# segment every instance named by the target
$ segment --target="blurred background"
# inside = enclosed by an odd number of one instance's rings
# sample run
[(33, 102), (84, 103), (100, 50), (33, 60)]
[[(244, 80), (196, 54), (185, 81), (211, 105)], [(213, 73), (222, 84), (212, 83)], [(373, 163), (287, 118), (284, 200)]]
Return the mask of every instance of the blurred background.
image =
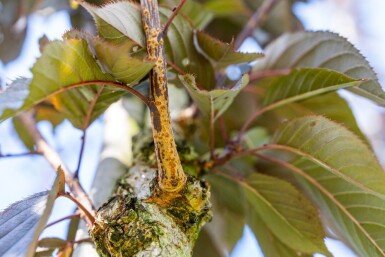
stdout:
[[(31, 77), (30, 69), (39, 55), (39, 39), (45, 35), (49, 40), (60, 39), (63, 33), (73, 27), (80, 27), (84, 30), (94, 31), (92, 20), (85, 11), (70, 9), (68, 1), (29, 1), (1, 0), (0, 5), (0, 85), (4, 87), (17, 77)], [(310, 0), (308, 1), (296, 1), (293, 5), (293, 12), (303, 24), (306, 30), (326, 30), (335, 32), (349, 39), (361, 52), (368, 60), (378, 75), (381, 84), (385, 86), (385, 0)], [(0, 158), (0, 209), (6, 208), (9, 204), (33, 194), (50, 188), (54, 179), (55, 175), (48, 163), (41, 156), (26, 156), (28, 157)], [(367, 100), (345, 92), (339, 93), (349, 101), (360, 127), (370, 140), (380, 162), (385, 165), (385, 110), (376, 106)], [(77, 164), (77, 153), (80, 147), (82, 132), (73, 128), (71, 124), (66, 121), (54, 129), (49, 122), (41, 121), (38, 125), (43, 134), (51, 145), (55, 147), (67, 165), (74, 171)], [(93, 176), (97, 165), (102, 144), (103, 122), (100, 118), (92, 124), (88, 131), (80, 180), (86, 190), (90, 189)], [(0, 149), (2, 154), (21, 153), (28, 151), (18, 138), (10, 119), (0, 124)], [(239, 241), (230, 257), (249, 256), (263, 256), (259, 249), (252, 232), (246, 226), (243, 238)], [(66, 199), (60, 199), (56, 202), (51, 220), (56, 220), (72, 213), (74, 205)], [(341, 243), (328, 238), (326, 243), (335, 257), (349, 257), (355, 255)], [(44, 236), (64, 237), (66, 233), (67, 222), (62, 222), (46, 230)], [(249, 39), (241, 47), (242, 51), (257, 51), (261, 48), (255, 40)], [(33, 2), (44, 2), (39, 8), (30, 12), (33, 8)]]

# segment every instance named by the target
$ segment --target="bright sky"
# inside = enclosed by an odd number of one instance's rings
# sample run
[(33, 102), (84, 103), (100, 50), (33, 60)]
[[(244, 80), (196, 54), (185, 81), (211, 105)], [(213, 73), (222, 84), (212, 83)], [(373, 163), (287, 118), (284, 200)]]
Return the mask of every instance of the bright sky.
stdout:
[[(295, 11), (304, 22), (307, 29), (316, 30), (329, 30), (337, 32), (350, 39), (365, 55), (379, 74), (380, 79), (385, 80), (385, 51), (377, 51), (385, 46), (385, 31), (378, 30), (378, 24), (385, 24), (385, 1), (381, 0), (313, 0), (310, 4), (300, 3), (296, 5)], [(0, 209), (5, 208), (11, 203), (43, 190), (49, 189), (52, 184), (54, 177), (51, 167), (40, 157), (33, 157), (33, 159), (22, 158), (12, 159), (0, 159), (0, 170), (5, 174), (0, 181)], [(52, 16), (46, 17), (35, 15), (30, 16), (30, 27), (27, 37), (27, 41), (19, 58), (5, 67), (0, 73), (5, 75), (8, 82), (19, 76), (30, 76), (29, 67), (31, 67), (39, 55), (38, 39), (45, 34), (50, 39), (60, 39), (64, 31), (70, 28), (69, 16), (64, 12), (60, 12)], [(57, 129), (53, 139), (50, 124), (42, 122), (39, 126), (45, 136), (58, 150), (64, 160), (74, 170), (78, 159), (72, 157), (79, 151), (81, 133), (71, 127), (68, 122)], [(91, 127), (87, 134), (89, 139), (86, 146), (81, 179), (86, 189), (90, 188), (91, 178), (96, 168), (95, 158), (98, 156), (101, 146), (102, 125), (100, 121), (96, 121)], [(381, 124), (375, 122), (379, 114), (378, 108), (356, 97), (346, 94), (348, 98), (359, 102), (360, 109), (353, 107), (358, 116), (362, 129), (376, 139), (382, 128)], [(26, 151), (12, 130), (11, 122), (9, 120), (0, 124), (0, 145), (3, 153), (16, 153)], [(251, 229), (245, 228), (243, 239), (238, 243), (231, 257), (250, 256), (263, 256), (255, 242)], [(65, 199), (60, 201), (56, 204), (51, 221), (69, 215), (74, 206)], [(339, 243), (333, 240), (325, 241), (336, 257), (351, 257), (356, 256)], [(55, 236), (64, 237), (67, 224), (65, 222), (51, 228), (45, 232), (45, 236)], [(377, 140), (374, 144), (379, 150), (385, 150), (385, 146)], [(351, 12), (349, 9), (355, 1), (358, 7)], [(362, 115), (363, 112), (370, 115)], [(350, 13), (355, 14), (353, 18)], [(356, 20), (360, 21), (359, 25)]]

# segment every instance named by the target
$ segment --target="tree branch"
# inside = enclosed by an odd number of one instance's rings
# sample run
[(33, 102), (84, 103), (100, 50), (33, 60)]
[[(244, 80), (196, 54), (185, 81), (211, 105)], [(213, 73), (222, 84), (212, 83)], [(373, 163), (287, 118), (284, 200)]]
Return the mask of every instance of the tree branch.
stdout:
[(33, 155), (39, 155), (43, 154), (37, 151), (32, 151), (30, 152), (23, 153), (9, 154), (2, 154), (0, 151), (0, 158), (6, 158), (23, 157)]
[[(78, 179), (74, 178), (74, 174), (66, 167), (58, 154), (46, 141), (41, 134), (36, 125), (32, 112), (27, 112), (21, 114), (17, 117), (21, 122), (33, 140), (37, 148), (37, 151), (41, 153), (55, 170), (61, 165), (63, 171), (65, 175), (65, 181), (74, 195), (78, 202), (80, 202), (89, 213), (94, 214), (95, 210), (87, 194), (84, 190), (80, 184)], [(92, 224), (88, 216), (86, 219), (88, 224)]]
[[(158, 185), (162, 192), (168, 194), (171, 198), (176, 197), (178, 192), (182, 190), (186, 181), (186, 176), (184, 173), (176, 147), (173, 134), (169, 110), (168, 95), (166, 65), (164, 50), (164, 44), (162, 36), (162, 30), (159, 17), (158, 3), (157, 0), (140, 0), (143, 26), (146, 37), (147, 52), (149, 61), (155, 62), (155, 66), (150, 73), (150, 98), (149, 105), (153, 127), (153, 135), (158, 166)], [(162, 200), (168, 201), (164, 197)]]
[(186, 1), (187, 0), (181, 0), (176, 8), (173, 9), (173, 13), (172, 14), (169, 18), (166, 24), (164, 25), (162, 33), (164, 37), (165, 35), (166, 37), (167, 31), (168, 29), (173, 20), (179, 12), (181, 8), (182, 8)]
[(95, 221), (95, 217), (94, 219), (93, 214), (91, 214), (85, 206), (74, 197), (68, 193), (59, 193), (58, 196), (60, 197), (64, 197), (70, 200), (76, 204), (83, 212), (86, 216), (90, 222), (88, 224), (90, 227)]
[(278, 0), (265, 0), (260, 7), (251, 17), (246, 25), (241, 32), (237, 37), (234, 44), (235, 49), (238, 49), (247, 37), (249, 37), (257, 27), (259, 27), (266, 18), (268, 13), (272, 10), (272, 8), (280, 1)]
[(74, 219), (74, 218), (78, 219), (80, 218), (80, 214), (76, 213), (75, 214), (69, 215), (62, 218), (54, 221), (46, 225), (45, 228), (48, 228), (49, 227), (57, 224), (68, 219)]

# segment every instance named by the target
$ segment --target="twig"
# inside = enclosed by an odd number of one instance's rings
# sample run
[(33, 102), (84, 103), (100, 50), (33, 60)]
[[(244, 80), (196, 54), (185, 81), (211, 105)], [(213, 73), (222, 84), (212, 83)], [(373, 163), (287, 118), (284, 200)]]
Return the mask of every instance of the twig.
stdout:
[(249, 37), (255, 29), (256, 28), (261, 25), (264, 20), (266, 19), (267, 15), (279, 0), (265, 0), (257, 11), (253, 14), (244, 28), (241, 32), (237, 37), (234, 44), (235, 49), (238, 49), (247, 37)]
[(79, 154), (77, 167), (74, 174), (74, 178), (78, 179), (79, 178), (79, 174), (82, 161), (83, 157), (84, 150), (85, 146), (86, 138), (86, 129), (84, 129), (83, 132), (81, 139), (81, 145)]
[(179, 12), (181, 8), (182, 8), (186, 1), (187, 0), (181, 0), (176, 8), (173, 9), (173, 13), (172, 14), (169, 18), (165, 25), (164, 25), (162, 33), (164, 37), (167, 33), (167, 31), (173, 20)]
[(39, 155), (43, 154), (37, 151), (32, 151), (30, 152), (23, 153), (11, 154), (4, 154), (0, 153), (0, 158), (8, 158), (19, 157), (23, 157), (33, 155)]
[[(74, 178), (74, 174), (66, 167), (58, 154), (46, 141), (43, 137), (40, 132), (37, 128), (32, 112), (27, 112), (21, 114), (17, 117), (21, 122), (33, 140), (37, 148), (37, 151), (41, 153), (56, 171), (60, 165), (65, 175), (65, 182), (69, 187), (71, 191), (79, 202), (81, 202), (84, 207), (88, 213), (94, 213), (95, 210), (87, 194), (84, 190), (80, 184), (78, 179)], [(92, 224), (90, 219), (86, 219), (88, 224)]]
[(105, 85), (102, 85), (98, 90), (91, 102), (90, 102), (85, 119), (84, 118), (83, 134), (81, 140), (81, 145), (78, 160), (78, 164), (74, 174), (74, 178), (78, 179), (80, 170), (81, 164), (83, 157), (84, 150), (86, 139), (86, 132), (88, 127), (91, 122), (92, 111), (93, 111), (95, 106), (98, 99), (105, 87)]
[(92, 238), (83, 238), (85, 239), (81, 239), (76, 241), (71, 242), (74, 244), (89, 243), (93, 243), (93, 242)]
[(215, 141), (215, 125), (214, 114), (213, 105), (213, 101), (211, 101), (211, 105), (210, 120), (210, 129), (209, 139), (210, 155), (210, 159), (215, 159), (214, 153)]
[(87, 224), (90, 226), (92, 226), (92, 225), (95, 221), (95, 219), (92, 214), (88, 211), (86, 207), (74, 197), (68, 193), (60, 193), (59, 192), (58, 197), (64, 197), (70, 200), (76, 204), (79, 208), (79, 210), (80, 208), (89, 220), (91, 222)]
[(228, 141), (228, 137), (227, 130), (224, 119), (221, 115), (221, 117), (219, 117), (219, 121), (221, 133), (224, 141), (226, 144)]
[(52, 222), (48, 224), (47, 224), (45, 228), (48, 228), (49, 227), (57, 224), (68, 219), (79, 218), (80, 218), (80, 214), (72, 214)]

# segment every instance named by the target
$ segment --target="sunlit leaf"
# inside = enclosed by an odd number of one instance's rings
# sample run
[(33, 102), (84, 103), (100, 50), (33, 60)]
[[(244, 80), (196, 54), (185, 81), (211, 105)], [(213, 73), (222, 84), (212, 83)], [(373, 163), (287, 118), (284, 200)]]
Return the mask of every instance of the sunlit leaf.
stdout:
[(353, 92), (366, 97), (382, 105), (385, 105), (385, 93), (381, 88), (376, 75), (366, 60), (351, 43), (336, 34), (329, 32), (297, 32), (299, 33), (286, 34), (282, 36), (268, 46), (265, 50), (265, 58), (258, 62), (253, 69), (258, 70), (284, 69), (302, 67), (324, 68), (334, 70), (345, 74), (350, 77), (357, 79), (369, 79), (358, 87), (348, 89)]
[[(105, 86), (105, 83), (114, 82), (119, 78), (128, 83), (133, 83), (141, 79), (151, 68), (151, 63), (135, 59), (128, 58), (122, 61), (118, 58), (114, 45), (104, 45), (101, 42), (98, 46), (104, 50), (110, 52), (111, 56), (100, 54), (100, 58), (117, 78), (115, 78), (111, 75), (103, 72), (94, 58), (90, 49), (93, 46), (88, 44), (86, 39), (71, 38), (67, 38), (63, 41), (54, 41), (45, 46), (43, 54), (32, 68), (33, 78), (29, 86), (27, 80), (18, 80), (0, 95), (5, 100), (0, 105), (0, 111), (4, 111), (1, 118), (5, 119), (19, 112), (30, 108), (46, 99), (50, 100), (54, 107), (69, 119), (75, 127), (86, 129), (100, 114), (104, 112), (109, 105), (119, 99), (126, 92), (121, 87)], [(12, 91), (18, 91), (17, 95)], [(20, 107), (21, 101), (24, 104)], [(27, 91), (29, 95), (25, 97)]]
[(247, 84), (249, 80), (247, 74), (243, 75), (242, 77), (234, 87), (230, 89), (214, 89), (210, 91), (199, 89), (196, 85), (194, 76), (188, 74), (184, 75), (180, 75), (179, 78), (188, 91), (190, 95), (195, 102), (204, 114), (209, 116), (213, 113), (214, 120), (221, 116), (230, 106), (234, 99), (238, 94)]
[[(85, 1), (81, 1), (81, 5), (89, 11), (93, 16), (97, 25), (98, 33), (105, 38), (111, 39), (115, 39), (119, 37), (119, 33), (115, 33), (118, 31), (129, 38), (135, 42), (143, 47), (145, 46), (145, 39), (144, 32), (142, 26), (142, 21), (141, 17), (140, 8), (136, 3), (129, 1), (119, 1), (111, 3), (101, 6), (95, 6), (90, 4)], [(117, 30), (117, 31), (111, 30), (111, 26)]]
[(324, 213), (334, 220), (335, 232), (340, 236), (361, 256), (385, 256), (384, 249), (385, 224), (382, 218), (385, 214), (385, 174), (368, 147), (355, 135), (340, 125), (322, 117), (316, 116), (309, 116), (292, 120), (281, 127), (274, 138), (271, 148), (279, 149), (296, 154), (299, 158), (293, 162), (297, 169), (293, 169), (314, 199)]
[(224, 43), (219, 40), (214, 38), (203, 32), (196, 32), (197, 41), (198, 45), (202, 50), (212, 61), (215, 69), (221, 69), (233, 64), (237, 64), (247, 62), (251, 62), (258, 58), (264, 55), (257, 53), (245, 53), (237, 52), (234, 48), (234, 40), (228, 44)]
[(13, 204), (0, 213), (0, 256), (22, 256), (33, 257), (35, 253), (35, 249), (38, 243), (38, 238), (44, 229), (52, 210), (54, 202), (58, 193), (64, 191), (64, 175), (60, 167), (57, 172), (58, 174), (51, 190), (52, 191), (44, 191), (33, 195), (23, 200)]

